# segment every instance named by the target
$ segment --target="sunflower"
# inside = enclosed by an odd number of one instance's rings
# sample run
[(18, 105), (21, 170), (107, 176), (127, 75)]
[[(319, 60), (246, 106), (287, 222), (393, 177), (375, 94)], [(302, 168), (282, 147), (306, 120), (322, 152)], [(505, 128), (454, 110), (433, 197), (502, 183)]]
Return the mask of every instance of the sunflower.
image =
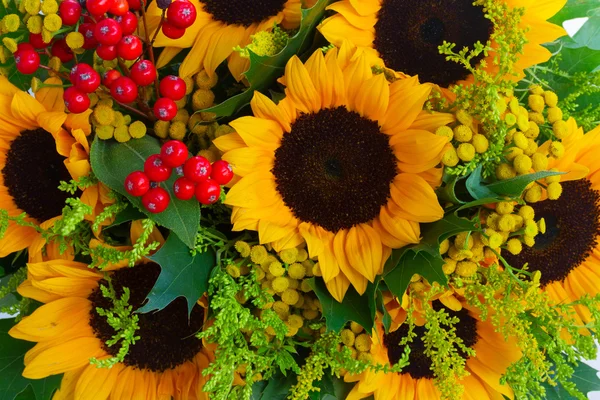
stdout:
[(235, 230), (249, 229), (258, 231), (261, 243), (271, 243), (277, 251), (297, 246), (306, 241), (311, 257), (318, 257), (324, 280), (333, 296), (340, 301), (351, 283), (360, 294), (380, 273), (391, 249), (418, 242), (420, 233), (419, 223), (436, 221), (444, 215), (431, 185), (439, 184), (442, 170), (436, 169), (448, 140), (430, 132), (452, 121), (452, 115), (426, 112), (422, 109), (432, 85), (420, 85), (416, 78), (401, 80), (389, 84), (383, 74), (374, 75), (361, 50), (346, 46), (327, 51), (326, 57), (319, 49), (304, 65), (296, 56), (287, 63), (282, 81), (286, 86), (286, 98), (276, 104), (256, 91), (251, 103), (254, 115), (236, 119), (230, 124), (237, 132), (218, 138), (214, 142), (240, 179), (231, 187), (225, 203), (233, 207), (232, 220)]
[[(279, 24), (286, 29), (295, 29), (300, 25), (302, 0), (267, 0), (259, 2), (249, 2), (245, 0), (231, 0), (227, 1), (213, 0), (190, 0), (197, 10), (197, 18), (194, 24), (186, 30), (185, 34), (180, 39), (174, 40), (168, 38), (160, 31), (153, 46), (160, 47), (165, 47), (157, 62), (158, 67), (164, 66), (177, 54), (185, 48), (192, 47), (180, 67), (179, 72), (180, 77), (188, 77), (204, 69), (208, 75), (212, 78), (217, 67), (226, 59), (231, 73), (238, 81), (242, 79), (242, 74), (249, 68), (249, 61), (233, 49), (238, 46), (244, 47), (251, 43), (251, 36), (259, 32), (272, 30), (274, 24)], [(155, 1), (149, 5), (147, 13), (150, 32), (159, 28), (160, 17), (162, 12)], [(314, 4), (315, 0), (311, 0), (307, 5)]]
[[(128, 398), (159, 399), (181, 398), (198, 400), (208, 398), (202, 389), (206, 379), (201, 373), (213, 359), (213, 355), (194, 334), (202, 328), (205, 320), (204, 308), (196, 304), (188, 318), (187, 306), (184, 298), (179, 298), (160, 311), (154, 313), (140, 314), (136, 334), (140, 338), (131, 345), (125, 359), (109, 368), (99, 368), (89, 363), (92, 357), (102, 360), (117, 354), (120, 345), (110, 346), (106, 344), (116, 333), (105, 317), (100, 315), (97, 308), (112, 309), (113, 302), (102, 294), (101, 287), (108, 285), (102, 273), (90, 269), (87, 264), (62, 260), (52, 260), (45, 262), (28, 264), (29, 278), (17, 289), (21, 295), (46, 303), (8, 331), (12, 337), (38, 343), (25, 355), (23, 376), (32, 379), (40, 379), (52, 375), (65, 373), (60, 387), (53, 399), (117, 399)], [(160, 267), (154, 263), (144, 263), (131, 268), (122, 268), (110, 273), (110, 281), (119, 299), (127, 287), (130, 292), (129, 302), (134, 311), (142, 305), (160, 273)]]
[[(455, 43), (458, 50), (466, 46), (470, 48), (478, 41), (484, 44), (490, 39), (494, 28), (492, 22), (486, 18), (483, 6), (473, 5), (473, 0), (423, 0), (417, 1), (395, 0), (341, 0), (327, 7), (337, 13), (321, 22), (319, 29), (328, 41), (339, 47), (344, 40), (350, 40), (356, 45), (366, 48), (370, 65), (384, 65), (392, 70), (412, 76), (418, 75), (421, 81), (434, 83), (443, 88), (465, 80), (472, 81), (472, 77), (462, 65), (446, 60), (446, 56), (439, 53), (438, 47), (444, 42)], [(527, 43), (515, 67), (519, 79), (523, 77), (523, 69), (548, 60), (552, 54), (541, 45), (566, 34), (563, 28), (546, 21), (565, 5), (566, 0), (533, 1), (529, 0), (496, 0), (500, 4), (506, 3), (510, 8), (525, 8), (519, 27), (526, 30)], [(493, 68), (496, 52), (491, 52), (486, 56), (482, 55), (473, 59), (475, 64), (485, 59), (488, 68)], [(498, 45), (492, 42), (492, 49)]]
[[(88, 120), (89, 112), (78, 115), (64, 113), (63, 89), (59, 87), (45, 87), (36, 92), (35, 98), (13, 86), (4, 76), (0, 77), (0, 208), (6, 210), (9, 216), (16, 216), (27, 212), (26, 221), (39, 225), (49, 221), (60, 215), (69, 194), (58, 189), (60, 181), (66, 181), (86, 175), (90, 169), (87, 152), (82, 153), (77, 150), (79, 146), (89, 148), (85, 135), (90, 133), (91, 129)], [(41, 237), (34, 228), (10, 222), (6, 233), (0, 241), (0, 258), (30, 246)], [(83, 197), (85, 202), (91, 205), (94, 196), (89, 196), (94, 189), (89, 188)], [(59, 83), (58, 78), (50, 78), (44, 83), (51, 84)]]
[[(520, 358), (521, 354), (513, 339), (507, 340), (500, 334), (495, 332), (494, 328), (489, 322), (481, 320), (476, 313), (465, 308), (455, 311), (445, 308), (446, 312), (460, 320), (456, 325), (456, 336), (461, 339), (465, 346), (474, 350), (476, 354), (472, 357), (457, 348), (459, 355), (466, 359), (466, 370), (470, 373), (459, 382), (464, 386), (463, 400), (488, 400), (503, 399), (502, 395), (513, 399), (513, 392), (509, 386), (500, 384), (500, 379), (509, 365)], [(415, 326), (413, 331), (416, 335), (408, 345), (410, 349), (409, 365), (400, 373), (389, 373), (366, 371), (357, 375), (345, 374), (344, 381), (356, 383), (346, 400), (361, 399), (373, 395), (374, 400), (414, 400), (422, 399), (433, 400), (442, 398), (435, 385), (431, 359), (424, 353), (425, 347), (422, 337), (425, 333), (425, 326)], [(379, 317), (371, 339), (356, 337), (354, 343), (360, 359), (364, 353), (376, 363), (393, 366), (400, 360), (404, 352), (404, 345), (400, 345), (401, 340), (408, 334), (408, 327), (405, 323), (393, 332), (385, 333)], [(433, 306), (438, 311), (445, 307), (434, 301)]]
[[(600, 293), (600, 161), (597, 156), (600, 152), (600, 126), (584, 135), (582, 128), (578, 128), (572, 118), (567, 121), (571, 133), (563, 141), (565, 148), (565, 156), (550, 163), (548, 167), (569, 173), (561, 176), (562, 193), (558, 200), (546, 200), (532, 204), (536, 219), (544, 218), (546, 226), (546, 232), (536, 235), (534, 247), (525, 247), (519, 255), (505, 254), (505, 259), (511, 266), (520, 267), (527, 263), (529, 271), (541, 271), (540, 285), (555, 303), (569, 304), (587, 294), (593, 296)], [(589, 322), (592, 318), (588, 309), (579, 305), (574, 307), (579, 317), (585, 322)], [(548, 142), (540, 148), (548, 148)]]

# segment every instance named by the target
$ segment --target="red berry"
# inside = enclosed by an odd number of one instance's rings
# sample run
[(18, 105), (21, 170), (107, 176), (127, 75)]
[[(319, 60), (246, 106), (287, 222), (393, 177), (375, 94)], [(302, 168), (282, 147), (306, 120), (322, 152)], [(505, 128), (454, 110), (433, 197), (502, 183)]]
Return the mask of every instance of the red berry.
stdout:
[(150, 188), (150, 181), (146, 174), (141, 171), (134, 171), (127, 176), (124, 183), (126, 191), (133, 196), (141, 196), (145, 194)]
[(159, 87), (159, 91), (162, 96), (169, 98), (176, 101), (181, 99), (185, 96), (186, 90), (186, 85), (184, 80), (174, 75), (170, 75), (163, 78), (160, 82)]
[(84, 36), (84, 43), (82, 47), (87, 50), (88, 49), (92, 49), (98, 46), (98, 42), (95, 36), (95, 30), (96, 24), (92, 22), (85, 22), (79, 26), (78, 31), (80, 33)]
[(117, 70), (112, 70), (106, 71), (103, 75), (103, 77), (102, 84), (108, 88), (110, 89), (110, 88), (114, 82), (117, 78), (121, 77), (121, 73)]
[(173, 189), (175, 195), (178, 199), (185, 200), (189, 200), (194, 197), (195, 191), (195, 186), (196, 186), (194, 182), (184, 177), (180, 177), (174, 182)]
[(122, 31), (121, 27), (118, 22), (111, 18), (107, 18), (97, 23), (95, 28), (94, 35), (97, 41), (102, 44), (111, 46), (112, 45), (116, 45), (120, 40), (122, 36)]
[(29, 33), (29, 43), (36, 49), (40, 49), (45, 48), (49, 46), (49, 43), (45, 43), (42, 38), (42, 34), (37, 34)]
[(128, 0), (114, 0), (108, 12), (116, 16), (121, 16), (126, 14), (129, 10), (129, 5), (127, 1)]
[(231, 181), (234, 175), (232, 169), (231, 165), (226, 161), (222, 160), (217, 160), (212, 165), (211, 179), (212, 179), (221, 185), (225, 185)]
[(81, 113), (87, 110), (90, 104), (90, 100), (88, 96), (83, 92), (79, 90), (74, 87), (70, 87), (65, 90), (63, 95), (63, 99), (68, 110), (72, 113)]
[(176, 115), (178, 110), (175, 102), (168, 98), (164, 97), (158, 99), (155, 103), (153, 109), (154, 115), (160, 120), (165, 121), (169, 121), (173, 119)]
[(163, 34), (168, 38), (173, 39), (178, 39), (182, 37), (185, 33), (185, 29), (178, 28), (171, 24), (167, 22), (164, 22), (161, 29)]
[(137, 62), (131, 67), (130, 72), (130, 76), (134, 81), (137, 84), (141, 86), (146, 86), (152, 84), (155, 80), (157, 76), (157, 71), (153, 64), (150, 60), (142, 60)]
[[(38, 54), (35, 50), (29, 49), (19, 50), (15, 53), (15, 57), (16, 67), (19, 72), (23, 74), (32, 74), (37, 71), (40, 63), (40, 58)], [(28, 45), (32, 47), (34, 46)]]
[(121, 26), (123, 35), (128, 35), (134, 33), (137, 28), (138, 23), (138, 19), (135, 14), (129, 11), (122, 16), (115, 17), (115, 19)]
[(170, 201), (170, 197), (167, 191), (160, 187), (150, 188), (143, 196), (142, 199), (142, 203), (147, 210), (152, 213), (159, 213), (164, 211), (168, 206)]
[(118, 55), (117, 50), (117, 46), (113, 45), (114, 46), (100, 45), (96, 48), (96, 52), (99, 57), (104, 60), (110, 61), (115, 59)]
[(80, 18), (82, 9), (80, 5), (77, 1), (71, 0), (66, 0), (60, 3), (58, 13), (61, 18), (63, 25), (71, 26), (77, 24)]
[(206, 181), (210, 177), (211, 173), (211, 166), (209, 161), (205, 157), (199, 156), (195, 156), (185, 161), (183, 169), (185, 177), (195, 182), (201, 182)]
[(116, 100), (122, 103), (130, 103), (136, 100), (138, 93), (138, 89), (134, 81), (130, 78), (121, 76), (115, 80), (112, 84), (110, 88), (111, 94)]
[(62, 63), (70, 62), (74, 57), (72, 50), (68, 46), (65, 39), (62, 38), (55, 41), (54, 42), (51, 48), (51, 52), (52, 56), (58, 57)]
[(123, 36), (117, 45), (117, 52), (120, 57), (125, 60), (134, 60), (141, 56), (143, 52), (143, 46), (142, 42), (138, 36), (132, 35), (126, 35), (128, 36)]
[(220, 196), (221, 188), (219, 184), (211, 179), (209, 179), (200, 183), (196, 186), (195, 193), (197, 200), (204, 205), (208, 205), (213, 204), (218, 201)]
[[(71, 78), (73, 78), (73, 70), (77, 69), (76, 70), (74, 79), (71, 79), (76, 88), (86, 93), (92, 93), (100, 86), (101, 80), (100, 74), (96, 71), (90, 66), (86, 64), (78, 64), (72, 70), (71, 74)], [(83, 67), (76, 68), (79, 66), (85, 66)]]
[(141, 8), (141, 0), (128, 0), (128, 2), (130, 9), (135, 10), (140, 10)]
[(112, 5), (114, 0), (86, 0), (86, 7), (89, 13), (93, 15), (102, 15), (109, 11)]
[(178, 140), (169, 140), (163, 144), (160, 154), (164, 164), (170, 167), (175, 168), (184, 164), (188, 156), (188, 150), (186, 145), (182, 142)]
[(83, 63), (78, 63), (72, 67), (69, 75), (69, 79), (71, 83), (75, 85), (78, 79), (78, 75), (85, 72), (93, 69), (89, 64)]
[(144, 163), (144, 171), (150, 180), (154, 182), (161, 182), (167, 180), (171, 176), (172, 168), (165, 165), (161, 158), (159, 154), (155, 154), (148, 157)]
[(194, 5), (187, 1), (175, 1), (170, 4), (167, 10), (167, 21), (172, 25), (176, 27), (181, 29), (185, 29), (191, 26), (194, 22), (196, 18), (196, 9)]

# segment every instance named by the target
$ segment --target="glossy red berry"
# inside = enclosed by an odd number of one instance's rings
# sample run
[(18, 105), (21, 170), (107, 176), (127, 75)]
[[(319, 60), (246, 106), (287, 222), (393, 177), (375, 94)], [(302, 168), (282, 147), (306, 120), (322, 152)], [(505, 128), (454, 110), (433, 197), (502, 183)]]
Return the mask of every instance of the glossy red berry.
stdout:
[(167, 191), (160, 187), (156, 187), (148, 190), (142, 197), (142, 203), (147, 210), (152, 213), (159, 213), (164, 211), (168, 206), (170, 201), (170, 197)]
[(161, 29), (163, 34), (168, 38), (173, 39), (178, 39), (182, 37), (185, 33), (185, 29), (178, 28), (171, 24), (167, 22), (164, 22)]
[(129, 5), (127, 1), (128, 0), (113, 0), (113, 2), (109, 10), (109, 13), (116, 16), (122, 16), (126, 14), (129, 10)]
[(100, 74), (88, 65), (89, 69), (88, 67), (81, 71), (78, 71), (77, 76), (74, 82), (73, 82), (76, 88), (86, 93), (91, 93), (95, 91), (99, 87), (101, 83), (101, 79)]
[(115, 45), (121, 40), (122, 36), (122, 31), (121, 27), (118, 22), (110, 18), (106, 18), (96, 24), (94, 35), (97, 41), (101, 44), (108, 45), (108, 46)]
[(185, 200), (189, 200), (194, 197), (196, 184), (192, 181), (184, 177), (180, 177), (174, 182), (173, 189), (175, 195), (178, 199)]
[(117, 78), (121, 77), (121, 73), (117, 70), (112, 70), (106, 71), (103, 75), (103, 77), (102, 84), (108, 88), (110, 89), (110, 88), (114, 82)]
[(29, 37), (28, 42), (36, 49), (40, 49), (49, 47), (49, 43), (45, 43), (42, 38), (42, 34), (37, 34), (29, 33)]
[(32, 74), (37, 71), (40, 63), (40, 58), (38, 54), (35, 50), (29, 49), (21, 50), (15, 53), (15, 59), (16, 67), (19, 72), (23, 74)]
[(117, 52), (120, 57), (125, 60), (134, 60), (141, 56), (143, 52), (143, 46), (142, 42), (138, 36), (134, 35), (126, 35), (128, 36), (123, 36), (117, 45)]
[(131, 10), (140, 10), (141, 8), (141, 0), (128, 0), (128, 3)]
[(104, 60), (109, 61), (114, 60), (117, 56), (118, 55), (117, 50), (117, 46), (115, 45), (111, 46), (103, 45), (99, 45), (96, 49), (97, 56)]
[(167, 21), (172, 25), (176, 27), (181, 29), (185, 29), (191, 26), (194, 22), (196, 18), (196, 8), (191, 2), (187, 1), (173, 1), (169, 6), (167, 10)]
[(69, 26), (76, 25), (79, 21), (81, 14), (82, 9), (80, 4), (76, 1), (72, 0), (66, 0), (61, 2), (59, 6), (58, 14), (61, 18), (63, 25)]
[(102, 15), (109, 11), (112, 5), (114, 0), (86, 0), (86, 8), (90, 14), (97, 16)]
[(197, 199), (201, 204), (208, 205), (213, 204), (218, 201), (221, 192), (221, 188), (219, 184), (211, 179), (198, 183), (195, 190), (195, 194)]
[(80, 63), (78, 64), (77, 64), (72, 67), (69, 75), (69, 79), (72, 84), (76, 84), (78, 77), (79, 74), (93, 69), (89, 64), (84, 63)]
[(233, 171), (231, 165), (227, 161), (221, 160), (213, 162), (212, 166), (211, 179), (212, 179), (221, 185), (225, 185), (231, 181), (233, 177)]
[(124, 183), (125, 188), (128, 193), (133, 196), (141, 196), (145, 194), (150, 188), (150, 180), (144, 172), (140, 171), (134, 171), (127, 176)]
[(136, 100), (138, 93), (138, 89), (134, 81), (130, 78), (121, 76), (115, 80), (112, 84), (110, 88), (111, 94), (116, 100), (122, 103), (130, 103)]
[(181, 141), (177, 140), (169, 140), (162, 145), (160, 154), (164, 164), (170, 167), (175, 168), (180, 166), (184, 164), (187, 159), (188, 155), (188, 149), (186, 145)]
[(67, 46), (65, 38), (55, 40), (51, 48), (51, 52), (52, 56), (58, 57), (62, 63), (70, 62), (74, 57), (72, 50)]
[(195, 156), (185, 161), (183, 169), (185, 177), (195, 182), (201, 182), (205, 181), (210, 177), (211, 173), (211, 166), (209, 161), (205, 157), (199, 156)]
[(166, 121), (170, 121), (176, 116), (177, 112), (177, 106), (175, 102), (168, 98), (164, 97), (158, 99), (155, 103), (153, 109), (154, 114), (159, 120)]
[(159, 154), (155, 154), (148, 157), (144, 163), (144, 172), (152, 182), (161, 182), (167, 180), (171, 176), (172, 168), (165, 165)]
[(122, 16), (115, 17), (115, 20), (121, 25), (123, 35), (128, 35), (134, 33), (137, 28), (138, 23), (138, 19), (136, 15), (130, 11), (128, 11)]
[(78, 31), (80, 33), (84, 36), (84, 43), (82, 47), (87, 50), (95, 48), (98, 46), (98, 42), (95, 36), (95, 30), (96, 24), (92, 22), (85, 22), (79, 26)]
[(149, 85), (153, 83), (157, 77), (157, 72), (155, 67), (153, 63), (149, 60), (142, 60), (137, 62), (131, 67), (130, 72), (130, 76), (134, 81), (137, 84), (141, 86), (145, 86)]
[(182, 99), (185, 95), (186, 91), (186, 85), (184, 80), (174, 75), (170, 75), (163, 78), (160, 82), (159, 87), (159, 91), (162, 96), (169, 98), (175, 101)]
[(69, 87), (64, 91), (63, 95), (63, 99), (68, 110), (72, 113), (80, 113), (84, 112), (88, 109), (90, 104), (90, 100), (86, 93), (83, 92), (74, 87)]

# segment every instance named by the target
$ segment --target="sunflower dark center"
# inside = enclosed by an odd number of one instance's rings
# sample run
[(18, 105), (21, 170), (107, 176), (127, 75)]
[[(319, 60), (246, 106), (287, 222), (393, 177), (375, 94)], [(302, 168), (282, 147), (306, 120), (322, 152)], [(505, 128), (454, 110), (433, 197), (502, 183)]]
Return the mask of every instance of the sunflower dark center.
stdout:
[(255, 23), (259, 23), (271, 17), (275, 16), (284, 9), (285, 4), (287, 0), (229, 0), (225, 1), (221, 0), (199, 0), (204, 6), (204, 11), (212, 15), (213, 19), (220, 21), (228, 25), (242, 25), (247, 27)]
[(390, 185), (396, 174), (396, 160), (387, 136), (380, 132), (378, 124), (342, 107), (338, 107), (300, 116), (292, 125), (291, 132), (284, 134), (280, 147), (276, 150), (273, 172), (276, 179), (277, 188), (284, 202), (301, 221), (314, 223), (332, 232), (346, 229), (358, 224), (368, 222), (378, 216), (381, 206), (385, 205), (390, 195)]
[[(473, 0), (421, 0), (417, 1), (397, 0), (383, 0), (381, 8), (377, 15), (374, 46), (381, 56), (387, 67), (412, 75), (419, 75), (421, 82), (432, 82), (445, 87), (467, 77), (470, 72), (462, 66), (454, 62), (445, 60), (445, 56), (440, 54), (438, 48), (445, 41), (456, 44), (456, 52), (466, 46), (470, 48), (478, 41), (485, 44), (492, 33), (493, 25), (484, 15), (482, 7), (473, 5)], [(472, 60), (474, 66), (483, 58), (482, 54)]]
[[(193, 335), (200, 330), (203, 324), (204, 310), (199, 305), (195, 306), (188, 321), (187, 306), (185, 300), (179, 297), (162, 310), (154, 313), (140, 313), (138, 322), (140, 329), (135, 333), (142, 338), (133, 344), (124, 360), (125, 365), (158, 372), (173, 368), (192, 359), (202, 349), (202, 342)], [(149, 263), (130, 268), (126, 268), (115, 271), (111, 276), (112, 284), (118, 297), (122, 295), (124, 286), (130, 289), (130, 304), (134, 311), (141, 307), (161, 272), (159, 265), (154, 263)], [(92, 303), (92, 310), (90, 314), (90, 323), (96, 336), (104, 343), (111, 339), (116, 332), (108, 323), (107, 318), (99, 315), (96, 309), (99, 307), (109, 311), (113, 306), (112, 301), (102, 295), (100, 286), (92, 292), (89, 298)], [(104, 348), (110, 355), (117, 355), (120, 346), (117, 344), (110, 347), (104, 344)], [(100, 281), (101, 285), (109, 286), (106, 281)]]
[(562, 183), (563, 189), (561, 197), (554, 201), (548, 200), (531, 205), (535, 211), (536, 218), (544, 218), (547, 226), (545, 234), (538, 234), (535, 239), (536, 243), (532, 248), (524, 247), (522, 252), (515, 256), (509, 253), (505, 257), (508, 263), (515, 267), (522, 267), (527, 261), (530, 271), (540, 270), (541, 274), (540, 282), (543, 287), (550, 283), (564, 280), (570, 273), (587, 259), (598, 244), (598, 239), (600, 235), (600, 192), (594, 189), (590, 181), (585, 179)]
[(9, 194), (14, 200), (15, 204), (38, 222), (42, 222), (60, 215), (67, 199), (69, 194), (58, 189), (61, 181), (69, 181), (71, 178), (64, 164), (65, 158), (57, 153), (55, 140), (51, 134), (42, 129), (24, 131), (17, 138), (13, 140), (7, 153), (5, 165), (2, 171), (4, 182)]
[[(411, 342), (407, 344), (410, 348), (409, 365), (402, 370), (403, 373), (409, 373), (412, 378), (417, 379), (422, 378), (433, 379), (434, 375), (431, 369), (432, 362), (429, 356), (425, 354), (425, 345), (423, 340), (426, 330), (424, 326), (415, 326), (413, 331), (416, 335)], [(434, 308), (437, 312), (442, 308), (452, 316), (458, 318), (459, 322), (455, 325), (457, 338), (462, 339), (464, 346), (471, 348), (476, 344), (478, 339), (477, 330), (477, 322), (465, 309), (455, 312), (435, 303)], [(400, 345), (402, 339), (408, 335), (408, 325), (403, 324), (395, 331), (384, 335), (384, 344), (387, 350), (388, 358), (392, 366), (396, 364), (403, 356), (406, 345)], [(469, 356), (457, 347), (458, 354), (466, 360)]]

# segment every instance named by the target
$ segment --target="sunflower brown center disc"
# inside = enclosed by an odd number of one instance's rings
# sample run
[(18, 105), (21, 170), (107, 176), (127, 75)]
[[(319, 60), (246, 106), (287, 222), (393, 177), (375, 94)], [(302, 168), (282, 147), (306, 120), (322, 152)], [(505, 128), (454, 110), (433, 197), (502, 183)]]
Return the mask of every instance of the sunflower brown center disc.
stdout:
[(276, 15), (283, 10), (287, 0), (229, 0), (225, 1), (221, 0), (201, 0), (200, 2), (204, 4), (204, 11), (212, 15), (213, 19), (220, 21), (228, 25), (242, 25), (248, 27), (254, 23), (258, 23)]
[[(454, 62), (445, 60), (446, 56), (439, 53), (438, 47), (445, 41), (456, 44), (455, 52), (466, 46), (472, 49), (477, 40), (484, 44), (489, 38), (493, 28), (491, 21), (485, 18), (482, 7), (472, 5), (473, 0), (421, 0), (417, 1), (401, 0), (383, 0), (381, 8), (377, 15), (377, 22), (375, 26), (374, 48), (379, 52), (387, 67), (412, 75), (419, 75), (420, 81), (436, 83), (444, 87), (466, 78), (469, 73), (463, 66)], [(473, 67), (482, 59), (482, 55), (472, 59)]]
[(598, 238), (600, 234), (600, 192), (593, 189), (589, 180), (583, 179), (561, 183), (563, 191), (559, 199), (552, 201), (548, 200), (530, 205), (534, 208), (536, 219), (544, 218), (547, 226), (546, 233), (536, 235), (534, 248), (524, 247), (522, 252), (516, 256), (511, 254), (505, 255), (506, 261), (514, 267), (521, 267), (527, 262), (530, 271), (541, 271), (540, 285), (545, 286), (550, 283), (563, 280), (589, 256), (594, 248), (598, 245)]
[[(137, 314), (139, 318), (139, 329), (135, 333), (142, 338), (131, 345), (128, 353), (124, 360), (125, 365), (158, 372), (173, 368), (193, 358), (202, 349), (202, 342), (194, 336), (203, 326), (204, 309), (196, 304), (188, 321), (186, 301), (180, 297), (158, 312)], [(130, 288), (130, 298), (129, 302), (134, 311), (141, 307), (157, 279), (160, 273), (160, 266), (155, 263), (149, 263), (130, 268), (126, 268), (115, 271), (111, 276), (112, 285), (119, 299), (123, 293), (123, 287)], [(111, 340), (116, 331), (107, 323), (107, 318), (98, 314), (97, 307), (109, 310), (113, 307), (111, 300), (103, 296), (99, 286), (91, 294), (89, 298), (92, 303), (92, 310), (90, 314), (90, 323), (96, 336), (104, 343)], [(105, 344), (103, 349), (113, 356), (119, 352), (119, 344), (110, 347)], [(103, 285), (108, 286), (107, 281), (99, 281)]]
[(300, 116), (292, 125), (291, 132), (284, 134), (280, 147), (276, 150), (273, 172), (276, 179), (277, 188), (284, 202), (301, 221), (313, 223), (333, 232), (349, 228), (355, 225), (368, 222), (378, 216), (381, 206), (385, 205), (390, 195), (390, 185), (396, 174), (396, 159), (390, 146), (387, 135), (380, 132), (378, 124), (342, 107), (338, 107)]
[(6, 156), (6, 161), (2, 173), (9, 195), (13, 198), (16, 205), (40, 223), (62, 214), (61, 213), (69, 194), (58, 189), (61, 181), (69, 181), (71, 178), (68, 171), (64, 165), (64, 157), (57, 153), (55, 140), (51, 134), (42, 129), (24, 131), (12, 142)]

